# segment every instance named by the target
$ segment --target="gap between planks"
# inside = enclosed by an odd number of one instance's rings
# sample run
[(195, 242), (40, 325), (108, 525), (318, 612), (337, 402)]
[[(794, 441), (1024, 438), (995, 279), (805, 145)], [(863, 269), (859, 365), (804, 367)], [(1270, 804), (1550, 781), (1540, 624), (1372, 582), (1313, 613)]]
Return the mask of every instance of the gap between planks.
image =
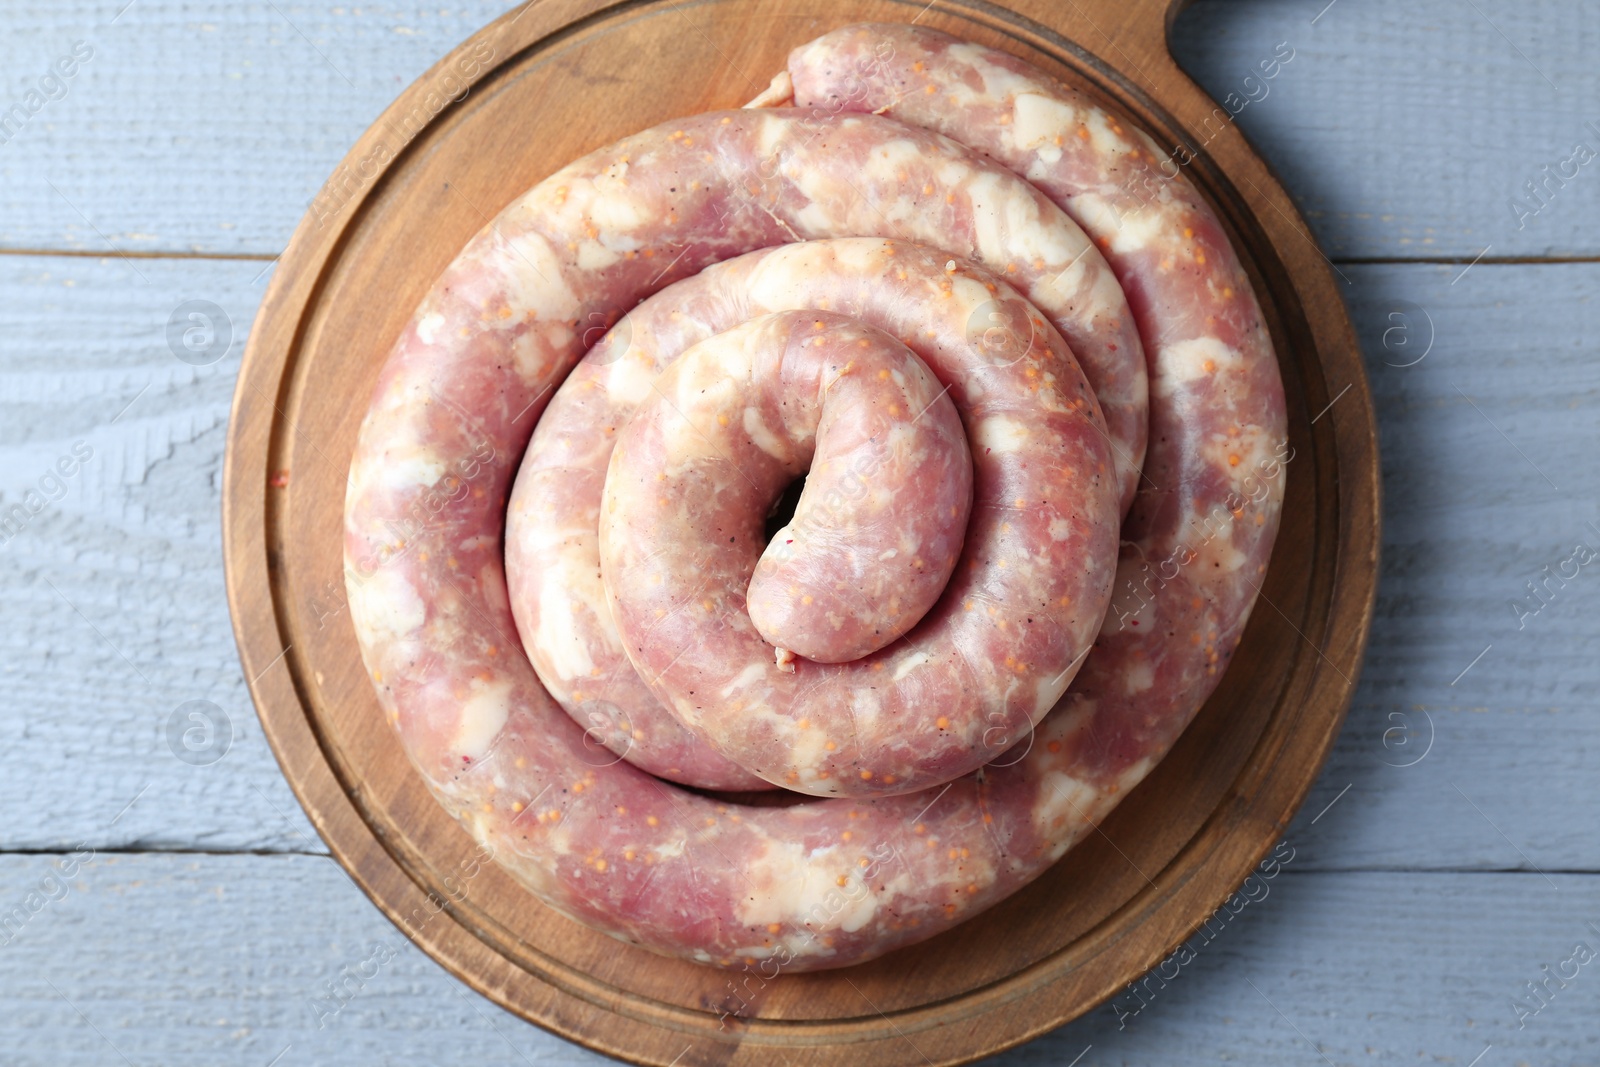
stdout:
[[(1284, 869), (1284, 874), (1300, 877), (1330, 875), (1383, 873), (1429, 875), (1467, 875), (1600, 876), (1600, 868), (1575, 868), (1552, 867), (1537, 869), (1522, 867), (1411, 867), (1387, 865), (1323, 867), (1305, 865)], [(123, 846), (116, 848), (95, 848), (95, 857), (165, 856), (242, 857), (307, 857), (335, 861), (329, 852), (316, 852), (300, 849), (213, 849), (191, 848), (144, 848)], [(74, 854), (78, 850), (70, 848), (0, 848), (0, 859), (11, 857), (50, 857)]]
[[(94, 857), (141, 856), (156, 856), (257, 857), (287, 857), (300, 856), (333, 860), (329, 852), (317, 852), (300, 849), (209, 849), (182, 847), (176, 848), (144, 848), (123, 846), (116, 848), (93, 848)], [(24, 848), (16, 849), (0, 848), (0, 859), (16, 856), (25, 857), (32, 856), (49, 857), (77, 854), (78, 848)], [(1565, 873), (1558, 870), (1551, 873)]]
[[(229, 262), (271, 262), (280, 258), (283, 253), (221, 253), (111, 249), (100, 251), (79, 249), (17, 248), (0, 247), (0, 256), (29, 257), (57, 257), (95, 259), (126, 258), (148, 260), (210, 261)], [(1600, 263), (1600, 254), (1564, 256), (1466, 256), (1409, 257), (1393, 256), (1363, 257), (1332, 257), (1328, 261), (1337, 266), (1396, 265), (1547, 265)]]
[(193, 252), (108, 249), (104, 251), (76, 249), (0, 248), (0, 256), (33, 257), (57, 257), (97, 259), (125, 258), (151, 260), (208, 260), (241, 262), (271, 262), (280, 258), (281, 254), (249, 253), (201, 253)]

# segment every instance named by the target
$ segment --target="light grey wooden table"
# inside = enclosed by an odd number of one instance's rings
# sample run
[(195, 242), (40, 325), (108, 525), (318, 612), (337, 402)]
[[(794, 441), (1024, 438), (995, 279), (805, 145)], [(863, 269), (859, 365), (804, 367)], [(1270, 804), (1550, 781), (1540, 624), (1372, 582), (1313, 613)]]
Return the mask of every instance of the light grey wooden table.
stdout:
[[(0, 536), (0, 759), (0, 1064), (492, 1064), (600, 1062), (470, 994), (395, 932), (327, 856), (283, 781), (256, 723), (231, 639), (220, 564), (219, 473), (233, 374), (269, 273), (310, 198), (355, 138), (404, 85), (504, 6), (491, 0), (449, 6), (184, 0), (7, 0), (0, 8), (0, 108), (24, 107), (0, 144), (0, 513), (25, 500), (45, 507)], [(1285, 840), (1294, 858), (1174, 977), (994, 1062), (1009, 1064), (1329, 1063), (1594, 1064), (1599, 1060), (1600, 953), (1600, 620), (1600, 566), (1574, 547), (1600, 548), (1596, 330), (1600, 325), (1600, 167), (1576, 146), (1600, 151), (1600, 11), (1560, 0), (1211, 1), (1188, 11), (1174, 31), (1179, 60), (1218, 98), (1284, 41), (1295, 57), (1237, 120), (1283, 178), (1335, 263), (1361, 336), (1381, 419), (1387, 517), (1378, 612), (1362, 682), (1336, 753)], [(190, 299), (220, 305), (232, 326), (229, 355), (200, 368), (174, 358), (166, 323)], [(168, 729), (188, 700), (213, 701), (229, 720), (196, 760)], [(359, 991), (320, 1027), (318, 1003), (334, 982)]]

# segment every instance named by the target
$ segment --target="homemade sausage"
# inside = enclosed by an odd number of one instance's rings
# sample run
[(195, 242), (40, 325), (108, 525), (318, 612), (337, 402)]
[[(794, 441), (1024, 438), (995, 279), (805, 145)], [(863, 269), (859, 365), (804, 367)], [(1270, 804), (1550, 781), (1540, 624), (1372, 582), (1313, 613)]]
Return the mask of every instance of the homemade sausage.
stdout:
[[(972, 466), (962, 423), (946, 390), (911, 349), (881, 331), (831, 312), (791, 311), (761, 317), (695, 344), (655, 380), (652, 391), (621, 432), (606, 476), (600, 550), (609, 599), (632, 604), (621, 613), (643, 618), (642, 642), (653, 639), (653, 619), (684, 610), (719, 614), (745, 637), (741, 616), (767, 646), (758, 650), (781, 671), (794, 673), (796, 656), (819, 663), (849, 663), (887, 646), (920, 621), (943, 592), (962, 547), (972, 502)], [(767, 539), (763, 525), (772, 501), (802, 475), (807, 476), (790, 519)], [(719, 646), (718, 635), (701, 629), (697, 641)]]
[[(622, 462), (612, 458), (602, 522), (602, 571), (628, 655), (649, 686), (686, 726), (727, 757), (771, 782), (814, 795), (884, 795), (940, 785), (991, 760), (1049, 711), (1083, 661), (1103, 618), (1116, 558), (1118, 508), (1104, 430), (1089, 387), (1060, 338), (1028, 303), (1001, 281), (944, 253), (901, 242), (856, 238), (783, 245), (719, 264), (656, 295), (629, 313), (627, 331), (597, 346), (572, 374), (544, 418), (555, 427), (565, 426), (568, 396), (582, 397), (582, 418), (619, 426), (631, 449)], [(758, 549), (759, 517), (795, 466), (763, 470), (784, 448), (784, 431), (769, 408), (717, 412), (730, 424), (665, 436), (658, 428), (681, 426), (680, 413), (717, 387), (698, 376), (657, 378), (680, 353), (751, 316), (823, 307), (904, 339), (945, 387), (966, 424), (972, 451), (973, 501), (961, 562), (939, 602), (905, 638), (852, 662), (832, 665), (797, 660), (784, 671), (752, 624), (743, 596)], [(564, 528), (594, 510), (592, 474), (572, 463), (543, 482), (553, 523)], [(967, 332), (980, 307), (993, 327), (1035, 338), (1025, 353), (997, 356)], [(675, 468), (700, 451), (735, 459), (680, 481)], [(952, 507), (942, 489), (924, 496), (923, 506)], [(507, 535), (515, 542), (526, 517), (514, 510)], [(718, 566), (706, 566), (707, 542), (721, 542)], [(791, 403), (814, 387), (797, 379)], [(600, 446), (586, 463), (607, 462)], [(612, 350), (626, 338), (627, 356)]]
[[(1144, 451), (1147, 401), (1142, 347), (1120, 291), (1101, 255), (1063, 212), (1022, 179), (941, 136), (870, 116), (809, 115), (791, 110), (737, 111), (685, 118), (602, 149), (544, 181), (495, 222), (496, 234), (522, 233), (539, 247), (504, 267), (530, 277), (535, 263), (554, 283), (605, 298), (607, 306), (573, 311), (573, 343), (587, 349), (643, 294), (732, 254), (800, 239), (869, 235), (919, 242), (989, 266), (1033, 301), (1073, 347), (1105, 416), (1122, 506), (1129, 504)], [(510, 501), (506, 566), (522, 643), (543, 683), (595, 740), (656, 775), (707, 788), (748, 789), (763, 784), (685, 731), (631, 670), (605, 601), (597, 546), (598, 512), (573, 511), (574, 499), (597, 505), (616, 422), (572, 388), (536, 429)], [(1033, 330), (1003, 329), (995, 306), (972, 305), (962, 331), (999, 361), (1020, 359), (1034, 343)], [(602, 359), (622, 359), (628, 346), (618, 341)], [(649, 384), (635, 375), (628, 388), (637, 393)], [(617, 334), (624, 341), (633, 324), (622, 319)], [(517, 426), (525, 429), (537, 414), (537, 404)], [(537, 351), (523, 339), (513, 350)]]
[[(871, 24), (841, 28), (792, 51), (787, 65), (795, 103), (816, 112), (865, 111), (941, 132), (1023, 174), (1077, 220), (1104, 252), (1130, 301), (1150, 366), (1150, 444), (1138, 497), (1125, 522), (1116, 596), (1099, 644), (1075, 683), (1068, 703), (1094, 710), (1093, 730), (1108, 774), (1165, 750), (1211, 692), (1242, 634), (1276, 535), (1283, 496), (1282, 468), (1292, 458), (1277, 364), (1252, 286), (1215, 214), (1182, 170), (1193, 157), (1185, 146), (1170, 157), (1145, 133), (1018, 58), (922, 26)], [(1192, 624), (1202, 638), (1196, 647), (1181, 647), (1169, 634)]]
[[(1276, 528), (1288, 451), (1277, 368), (1246, 280), (1208, 210), (1180, 174), (1157, 187), (1150, 217), (1110, 235), (1151, 359), (1149, 476), (1126, 523), (1117, 599), (1074, 685), (1034, 732), (1003, 727), (992, 743), (1006, 754), (978, 771), (922, 793), (759, 807), (724, 802), (664, 783), (627, 762), (596, 767), (595, 737), (622, 748), (634, 730), (591, 729), (570, 689), (593, 678), (640, 687), (615, 641), (593, 612), (605, 606), (597, 538), (602, 481), (584, 490), (594, 505), (520, 550), (537, 617), (519, 617), (530, 651), (561, 665), (550, 687), (581, 714), (569, 719), (520, 654), (499, 552), (510, 475), (540, 409), (580, 353), (641, 298), (716, 261), (781, 241), (859, 234), (915, 240), (1013, 278), (1069, 340), (1107, 412), (1112, 442), (1128, 439), (1111, 417), (1144, 381), (1125, 366), (1101, 387), (1098, 365), (1034, 280), (1061, 278), (1062, 269), (999, 261), (975, 238), (1006, 217), (1025, 231), (1049, 215), (1018, 194), (1016, 214), (982, 209), (958, 190), (919, 198), (927, 152), (1000, 189), (1006, 172), (888, 120), (772, 112), (702, 116), (632, 138), (559, 172), (509, 208), (453, 262), (407, 327), (382, 371), (349, 474), (345, 543), (352, 621), (381, 702), (430, 788), (497, 860), (550, 906), (595, 928), (673, 956), (776, 974), (856, 963), (940, 932), (1024, 886), (1082, 837), (1160, 758), (1215, 684), (1247, 616)], [(629, 315), (577, 372), (596, 389), (562, 392), (569, 414), (531, 447), (515, 492), (528, 530), (552, 495), (537, 488), (570, 459), (592, 472), (595, 447), (609, 452), (619, 424), (580, 417), (602, 385), (653, 378), (617, 370), (642, 327)], [(967, 63), (977, 106), (1011, 100), (1013, 113), (983, 112), (992, 123), (1016, 125), (1015, 94), (986, 89), (991, 76), (1069, 110), (1083, 103), (1019, 61), (889, 26), (885, 54), (919, 75), (941, 54)], [(1075, 109), (1088, 136), (1061, 126), (1062, 143), (1113, 184), (1131, 160), (1159, 172), (1164, 156), (1141, 134), (1122, 136), (1106, 113)], [(859, 202), (832, 215), (828, 197), (801, 193), (834, 173), (835, 149)], [(916, 149), (879, 156), (850, 149), (860, 129)], [(732, 782), (743, 772), (700, 744), (697, 770)], [(954, 80), (921, 93), (958, 113), (968, 100)], [(1004, 343), (1036, 342), (1031, 322), (994, 330)], [(674, 354), (723, 330), (688, 324)], [(1122, 476), (1144, 437), (1109, 452)], [(1100, 262), (1085, 252), (1067, 274)], [(987, 131), (963, 132), (982, 151)], [(1071, 184), (1051, 192), (1071, 207)], [(704, 149), (720, 127), (730, 139)]]

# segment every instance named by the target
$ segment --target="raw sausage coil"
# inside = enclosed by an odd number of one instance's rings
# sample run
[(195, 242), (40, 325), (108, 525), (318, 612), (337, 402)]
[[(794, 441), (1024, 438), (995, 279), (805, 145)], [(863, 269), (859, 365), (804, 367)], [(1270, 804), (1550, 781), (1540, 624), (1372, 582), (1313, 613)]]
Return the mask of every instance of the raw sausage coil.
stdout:
[[(656, 542), (681, 546), (689, 574), (719, 570), (728, 599), (742, 598), (751, 626), (771, 650), (778, 670), (794, 674), (797, 658), (824, 664), (855, 662), (903, 636), (942, 595), (960, 553), (972, 502), (972, 461), (954, 404), (916, 353), (886, 333), (833, 312), (789, 311), (754, 319), (695, 345), (656, 377), (648, 412), (636, 411), (609, 463), (601, 535), (608, 596), (614, 602), (637, 593), (615, 556), (645, 542), (625, 527), (639, 524)], [(767, 539), (760, 520), (772, 493), (806, 474), (792, 517)], [(643, 585), (658, 590), (677, 577), (669, 561), (653, 558)], [(722, 515), (716, 505), (727, 495), (750, 498), (747, 506)], [(768, 540), (753, 566), (747, 555)], [(606, 528), (620, 524), (623, 533), (607, 537)]]
[[(1209, 209), (1152, 141), (1013, 58), (905, 26), (842, 30), (794, 53), (788, 74), (801, 102), (823, 110), (711, 113), (644, 133), (562, 169), (508, 208), (460, 254), (416, 313), (384, 366), (352, 460), (344, 536), (352, 620), (380, 701), (429, 787), (495, 858), (549, 905), (590, 926), (657, 951), (712, 964), (795, 971), (849, 965), (936, 934), (1027, 884), (1089, 830), (1157, 761), (1212, 689), (1244, 626), (1276, 529), (1286, 451), (1281, 383), (1249, 284)], [(916, 793), (852, 796), (769, 808), (709, 797), (662, 780), (747, 789), (756, 778), (650, 698), (617, 632), (599, 565), (606, 466), (617, 434), (645, 432), (607, 416), (613, 394), (633, 409), (654, 393), (656, 364), (771, 312), (841, 312), (818, 301), (743, 299), (759, 287), (723, 283), (763, 269), (802, 289), (824, 257), (865, 256), (874, 248), (916, 257), (986, 289), (951, 343), (976, 365), (1048, 359), (1069, 401), (1078, 360), (1094, 394), (1060, 424), (1074, 427), (1071, 446), (1106, 464), (1100, 480), (1075, 482), (1085, 563), (1107, 573), (1113, 562), (1098, 523), (1131, 500), (1109, 613), (1110, 573), (1086, 583), (1089, 621), (1068, 619), (1059, 632), (1101, 629), (1074, 682), (1034, 730), (1002, 714), (987, 766)], [(660, 713), (648, 725), (622, 715), (617, 695)], [(1001, 319), (1009, 357), (985, 347), (993, 313)], [(1132, 176), (1153, 181), (1138, 202), (1114, 199)], [(955, 394), (963, 381), (924, 351), (926, 365)], [(501, 525), (510, 522), (511, 587), (501, 566)], [(550, 402), (550, 395), (605, 328), (614, 327)], [(1022, 525), (1044, 514), (1036, 493), (1015, 514)], [(983, 515), (982, 461), (976, 462), (973, 523)], [(915, 333), (865, 322), (915, 351)], [(695, 315), (720, 293), (733, 314)], [(989, 446), (966, 426), (974, 459)], [(866, 658), (894, 653), (917, 629)], [(450, 507), (423, 506), (446, 488)], [(1067, 215), (1098, 241), (1103, 260)], [(599, 701), (574, 695), (609, 686)], [(842, 312), (860, 321), (866, 300)]]
[[(786, 244), (712, 267), (652, 297), (630, 313), (630, 358), (619, 361), (602, 345), (569, 378), (545, 418), (559, 420), (566, 395), (584, 395), (587, 414), (633, 438), (625, 478), (612, 458), (600, 534), (612, 533), (603, 571), (615, 619), (634, 667), (678, 719), (736, 763), (777, 784), (814, 795), (880, 796), (941, 785), (995, 758), (1055, 705), (1090, 648), (1109, 597), (1116, 553), (1118, 509), (1105, 434), (1091, 391), (1064, 344), (1033, 307), (1000, 280), (931, 249), (899, 242), (857, 238)], [(828, 308), (906, 340), (941, 382), (969, 429), (975, 490), (962, 559), (936, 607), (905, 638), (847, 664), (777, 664), (744, 605), (760, 515), (787, 481), (771, 465), (783, 452), (783, 435), (760, 406), (720, 413), (729, 423), (662, 436), (713, 386), (698, 379), (683, 387), (669, 362), (749, 315)], [(968, 335), (968, 323), (978, 314), (1012, 334), (1034, 337), (1027, 351), (989, 350)], [(681, 455), (707, 452), (725, 462), (676, 486)], [(594, 503), (575, 494), (596, 480), (567, 467), (573, 507), (588, 512)], [(626, 390), (643, 382), (645, 410), (633, 412)], [(513, 509), (509, 536), (517, 540), (524, 513)], [(719, 545), (715, 569), (703, 566), (708, 547)], [(924, 495), (919, 507), (937, 506), (938, 493)], [(885, 413), (904, 424), (914, 412)], [(819, 582), (790, 594), (800, 601)]]
[[(1142, 349), (1124, 298), (1100, 253), (1071, 219), (1027, 182), (942, 136), (870, 116), (746, 110), (703, 115), (670, 123), (597, 151), (546, 180), (501, 215), (496, 230), (527, 232), (522, 273), (535, 262), (574, 291), (590, 287), (606, 304), (574, 313), (589, 329), (573, 328), (567, 360), (617, 326), (588, 363), (607, 369), (566, 386), (539, 420), (510, 499), (506, 561), (512, 602), (525, 650), (550, 694), (614, 753), (660, 777), (708, 788), (751, 789), (766, 783), (709, 746), (671, 715), (632, 668), (606, 606), (598, 550), (598, 504), (613, 432), (662, 367), (639, 373), (643, 349), (633, 344), (636, 315), (616, 320), (657, 285), (734, 254), (792, 241), (866, 235), (917, 242), (986, 265), (1026, 295), (1071, 345), (1103, 411), (1122, 505), (1130, 502), (1145, 448), (1146, 384)], [(1005, 323), (993, 301), (967, 302), (961, 332), (1000, 362), (1019, 358), (1046, 327)], [(990, 727), (1024, 727), (1002, 715)], [(517, 269), (496, 261), (484, 270)]]
[[(1215, 686), (1242, 633), (1271, 553), (1283, 497), (1283, 468), (1291, 459), (1279, 370), (1254, 292), (1216, 216), (1181, 170), (1191, 157), (1170, 158), (1149, 136), (1015, 57), (920, 26), (874, 25), (842, 28), (794, 50), (785, 73), (796, 103), (814, 108), (876, 113), (947, 134), (1024, 176), (1072, 215), (1106, 254), (1138, 322), (1150, 370), (1150, 445), (1137, 498), (1123, 525), (1124, 549), (1108, 624), (1069, 696), (1079, 713), (1092, 716), (1103, 776), (1128, 770), (1163, 754)], [(1184, 649), (1182, 634), (1199, 635), (1199, 645)]]

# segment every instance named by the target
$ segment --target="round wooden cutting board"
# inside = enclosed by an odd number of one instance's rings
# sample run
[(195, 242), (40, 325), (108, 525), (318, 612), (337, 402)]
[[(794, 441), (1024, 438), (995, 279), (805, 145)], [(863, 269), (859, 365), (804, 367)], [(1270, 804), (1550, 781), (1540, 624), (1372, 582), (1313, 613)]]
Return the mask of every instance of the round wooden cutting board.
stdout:
[[(965, 1062), (1021, 1043), (1089, 1010), (1162, 958), (1218, 907), (1276, 841), (1315, 777), (1342, 721), (1366, 640), (1377, 576), (1379, 478), (1373, 412), (1355, 337), (1328, 265), (1289, 199), (1222, 110), (1177, 69), (1165, 46), (1173, 0), (1010, 0), (1010, 9), (978, 0), (698, 0), (534, 0), (476, 34), (405, 92), (355, 146), (303, 220), (272, 281), (240, 371), (227, 450), (224, 523), (229, 592), (242, 660), (264, 728), (292, 787), (339, 862), (406, 935), (471, 986), (534, 1023), (597, 1050), (641, 1064), (948, 1064)], [(1220, 212), (1260, 293), (1286, 382), (1292, 448), (1283, 525), (1260, 600), (1224, 682), (1167, 758), (1086, 841), (1024, 891), (945, 935), (853, 969), (765, 980), (668, 960), (588, 930), (549, 910), (494, 866), (430, 796), (377, 708), (349, 623), (342, 576), (341, 519), (349, 458), (380, 364), (422, 295), (466, 241), (526, 188), (584, 152), (671, 117), (740, 104), (764, 89), (792, 47), (839, 25), (864, 20), (919, 22), (1016, 53), (1096, 95), (1171, 147), (1198, 151), (1187, 171)]]

